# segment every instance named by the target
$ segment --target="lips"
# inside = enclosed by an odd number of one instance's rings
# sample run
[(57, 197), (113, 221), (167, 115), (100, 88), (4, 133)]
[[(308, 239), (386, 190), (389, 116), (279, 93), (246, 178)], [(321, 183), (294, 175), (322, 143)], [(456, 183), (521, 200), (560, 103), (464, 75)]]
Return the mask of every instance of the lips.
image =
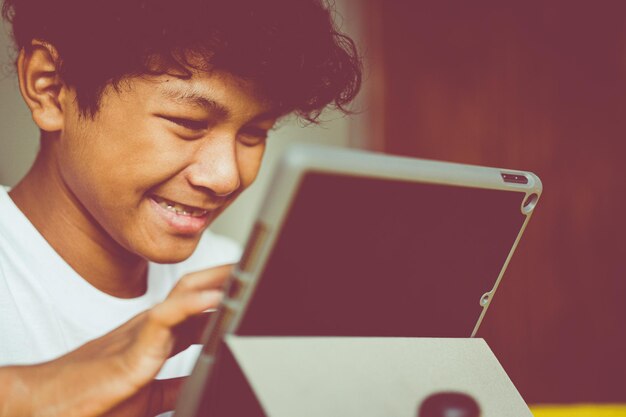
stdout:
[(156, 216), (158, 222), (165, 227), (165, 230), (176, 235), (191, 236), (196, 236), (207, 228), (216, 213), (216, 209), (206, 209), (194, 206), (187, 205), (160, 197), (152, 195), (149, 200), (153, 208), (153, 212)]

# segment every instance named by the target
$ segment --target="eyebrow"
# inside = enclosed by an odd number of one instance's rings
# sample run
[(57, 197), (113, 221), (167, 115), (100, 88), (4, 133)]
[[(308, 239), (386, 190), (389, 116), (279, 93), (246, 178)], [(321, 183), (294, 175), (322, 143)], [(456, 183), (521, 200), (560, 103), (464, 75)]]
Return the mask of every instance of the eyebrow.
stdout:
[[(193, 87), (179, 88), (166, 83), (161, 89), (161, 91), (164, 97), (179, 103), (186, 104), (190, 104), (197, 107), (201, 107), (207, 110), (215, 113), (218, 117), (226, 119), (230, 117), (231, 113), (227, 107), (209, 97), (202, 91)], [(284, 115), (276, 109), (273, 109), (255, 116), (253, 120), (257, 121), (262, 120), (279, 118)]]
[(195, 105), (197, 107), (201, 107), (209, 111), (216, 113), (219, 117), (226, 118), (230, 117), (230, 111), (223, 105), (209, 97), (202, 92), (192, 87), (190, 88), (178, 88), (167, 85), (161, 89), (163, 96), (178, 103)]

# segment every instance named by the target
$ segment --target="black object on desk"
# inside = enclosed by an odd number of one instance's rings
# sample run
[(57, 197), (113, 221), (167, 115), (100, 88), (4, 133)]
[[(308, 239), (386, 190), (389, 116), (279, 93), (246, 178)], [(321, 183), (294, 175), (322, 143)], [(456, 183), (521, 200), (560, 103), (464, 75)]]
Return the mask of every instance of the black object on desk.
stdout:
[(431, 395), (425, 399), (419, 408), (418, 417), (480, 417), (480, 408), (476, 401), (470, 396), (466, 394), (458, 392), (442, 392)]

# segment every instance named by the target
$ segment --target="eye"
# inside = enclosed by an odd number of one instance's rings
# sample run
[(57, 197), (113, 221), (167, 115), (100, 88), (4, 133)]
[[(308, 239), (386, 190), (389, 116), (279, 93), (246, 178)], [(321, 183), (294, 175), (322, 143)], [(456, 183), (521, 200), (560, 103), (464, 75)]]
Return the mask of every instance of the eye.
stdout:
[(251, 147), (259, 145), (265, 142), (268, 134), (267, 130), (261, 128), (251, 127), (246, 127), (240, 131), (239, 140), (243, 145)]
[(185, 128), (189, 130), (198, 131), (203, 130), (207, 128), (207, 122), (202, 120), (195, 120), (175, 117), (165, 116), (161, 116), (165, 119), (177, 125)]

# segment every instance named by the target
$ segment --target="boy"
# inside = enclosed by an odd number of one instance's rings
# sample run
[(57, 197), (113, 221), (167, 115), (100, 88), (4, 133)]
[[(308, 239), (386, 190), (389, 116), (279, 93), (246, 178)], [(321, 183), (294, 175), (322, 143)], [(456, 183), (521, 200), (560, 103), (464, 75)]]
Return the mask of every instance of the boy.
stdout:
[(292, 113), (313, 122), (328, 103), (341, 108), (353, 99), (360, 85), (360, 64), (352, 41), (334, 29), (330, 12), (319, 0), (187, 0), (174, 3), (163, 0), (4, 0), (3, 15), (11, 23), (19, 55), (16, 64), (20, 90), (41, 133), (40, 150), (32, 169), (10, 192), (0, 187), (0, 416), (44, 415), (48, 416), (153, 415), (173, 408), (182, 377), (190, 371), (197, 351), (185, 350), (196, 338), (205, 321), (204, 310), (217, 307), (230, 264), (237, 260), (238, 250), (231, 242), (203, 231), (256, 178), (267, 133), (280, 117)]

